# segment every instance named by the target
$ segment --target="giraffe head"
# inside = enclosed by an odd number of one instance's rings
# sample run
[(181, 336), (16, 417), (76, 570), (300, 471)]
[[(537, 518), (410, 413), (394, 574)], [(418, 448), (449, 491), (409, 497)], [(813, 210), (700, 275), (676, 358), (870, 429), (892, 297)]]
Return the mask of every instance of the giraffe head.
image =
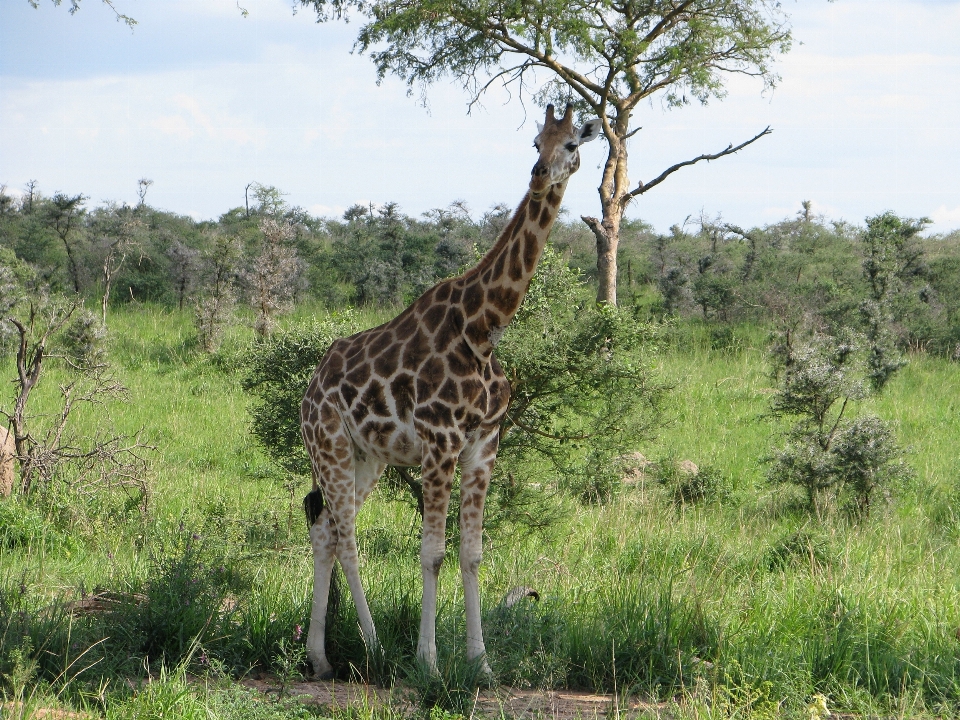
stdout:
[(581, 127), (574, 126), (572, 105), (568, 104), (562, 118), (556, 119), (554, 115), (554, 106), (550, 103), (546, 109), (545, 124), (537, 123), (539, 133), (534, 140), (534, 147), (539, 151), (539, 157), (531, 172), (530, 190), (533, 198), (538, 199), (546, 194), (550, 187), (566, 181), (580, 166), (579, 146), (596, 138), (601, 130), (601, 123), (599, 119), (590, 120)]

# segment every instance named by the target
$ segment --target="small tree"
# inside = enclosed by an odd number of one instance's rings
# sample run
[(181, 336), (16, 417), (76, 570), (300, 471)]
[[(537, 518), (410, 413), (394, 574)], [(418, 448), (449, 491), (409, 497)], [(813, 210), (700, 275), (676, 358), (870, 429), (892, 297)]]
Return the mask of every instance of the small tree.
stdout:
[(881, 390), (889, 380), (907, 362), (897, 348), (891, 329), (893, 300), (909, 276), (921, 273), (922, 266), (922, 249), (918, 242), (918, 234), (931, 222), (928, 218), (904, 219), (888, 212), (867, 219), (867, 227), (862, 236), (864, 257), (863, 272), (869, 286), (870, 298), (861, 304), (860, 309), (869, 346), (869, 379), (875, 390)]
[(114, 278), (121, 270), (130, 255), (142, 250), (143, 223), (132, 208), (125, 205), (119, 206), (109, 204), (105, 207), (97, 210), (94, 214), (91, 230), (94, 236), (95, 251), (100, 255), (102, 272), (101, 321), (105, 326), (107, 319), (107, 312)]
[(139, 199), (137, 207), (138, 210), (142, 210), (146, 207), (145, 198), (150, 187), (155, 183), (152, 179), (142, 178), (138, 182), (138, 197)]
[(239, 241), (236, 237), (215, 233), (212, 238), (210, 247), (201, 255), (202, 268), (201, 273), (203, 290), (197, 301), (195, 311), (195, 323), (201, 348), (206, 352), (211, 353), (217, 350), (221, 341), (224, 329), (232, 318), (237, 299), (236, 290), (236, 276), (242, 250)]
[[(139, 435), (128, 436), (98, 429), (92, 436), (77, 435), (73, 417), (80, 406), (102, 406), (107, 400), (123, 398), (127, 390), (109, 375), (103, 347), (105, 330), (93, 314), (83, 310), (78, 301), (40, 295), (27, 302), (22, 318), (12, 317), (8, 320), (16, 329), (19, 341), (16, 358), (15, 394), (11, 411), (1, 411), (7, 418), (13, 432), (20, 472), (20, 492), (27, 496), (39, 488), (45, 490), (60, 484), (82, 494), (106, 490), (132, 490), (146, 497), (144, 452), (152, 448), (141, 441)], [(50, 361), (60, 362), (67, 369), (68, 379), (59, 386), (59, 409), (53, 413), (31, 412), (31, 399)]]
[(61, 241), (67, 255), (69, 276), (72, 283), (74, 292), (79, 295), (83, 288), (83, 281), (82, 277), (83, 267), (82, 250), (79, 236), (83, 229), (83, 217), (85, 213), (83, 205), (87, 198), (83, 195), (69, 196), (62, 193), (56, 193), (46, 207), (45, 221)]
[(185, 244), (179, 240), (173, 240), (166, 253), (169, 260), (169, 271), (178, 305), (178, 309), (182, 310), (186, 300), (194, 290), (198, 280), (200, 254), (198, 250)]
[(866, 396), (869, 391), (868, 365), (857, 339), (848, 332), (834, 338), (815, 333), (807, 340), (798, 340), (794, 331), (786, 330), (778, 336), (770, 355), (779, 386), (772, 402), (771, 415), (796, 420), (787, 435), (788, 443), (774, 452), (769, 477), (773, 483), (797, 486), (806, 494), (808, 508), (820, 517), (831, 503), (844, 497), (854, 516), (865, 516), (877, 489), (886, 490), (907, 473), (892, 428), (874, 415), (849, 419), (851, 403)]
[(637, 322), (629, 313), (607, 305), (599, 306), (586, 297), (583, 280), (551, 246), (546, 247), (523, 304), (495, 352), (511, 382), (511, 404), (501, 426), (500, 476), (512, 472), (522, 477), (544, 461), (551, 470), (543, 480), (562, 484), (586, 501), (606, 501), (614, 491), (619, 479), (614, 458), (630, 451), (659, 427), (665, 387), (654, 380), (645, 365), (643, 353), (654, 345), (654, 327)]
[[(14, 311), (26, 298), (27, 289), (33, 286), (36, 281), (36, 274), (32, 267), (18, 258), (14, 252), (8, 248), (0, 247), (0, 318), (8, 318)], [(16, 334), (14, 326), (10, 323), (0, 321), (0, 355), (4, 355), (12, 346), (11, 342)]]
[(285, 221), (265, 216), (258, 224), (263, 239), (259, 254), (255, 257), (251, 265), (242, 276), (247, 285), (251, 303), (256, 313), (254, 328), (260, 338), (270, 336), (276, 327), (276, 315), (289, 311), (301, 270), (301, 266), (295, 250), (290, 243), (295, 234), (293, 227)]

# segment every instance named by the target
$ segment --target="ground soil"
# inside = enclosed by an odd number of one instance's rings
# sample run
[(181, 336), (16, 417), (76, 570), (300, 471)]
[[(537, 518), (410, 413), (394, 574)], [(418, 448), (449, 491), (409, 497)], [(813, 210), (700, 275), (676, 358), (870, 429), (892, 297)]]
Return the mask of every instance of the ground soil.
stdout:
[[(478, 693), (474, 714), (497, 718), (506, 717), (530, 720), (537, 718), (550, 718), (554, 720), (589, 720), (593, 718), (612, 718), (624, 715), (657, 718), (670, 716), (666, 704), (642, 703), (635, 699), (615, 702), (614, 696), (568, 691), (539, 691), (502, 687)], [(409, 705), (410, 691), (400, 687), (390, 690), (363, 684), (339, 681), (293, 682), (287, 690), (288, 694), (304, 701), (326, 706), (343, 707), (354, 705), (389, 704), (395, 707)], [(277, 684), (270, 678), (244, 680), (243, 684), (266, 694), (276, 694)]]

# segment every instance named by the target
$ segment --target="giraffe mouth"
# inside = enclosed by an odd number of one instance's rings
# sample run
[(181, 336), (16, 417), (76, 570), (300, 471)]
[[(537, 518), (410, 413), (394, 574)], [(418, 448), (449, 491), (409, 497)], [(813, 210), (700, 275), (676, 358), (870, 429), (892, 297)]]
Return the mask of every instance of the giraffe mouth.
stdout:
[(531, 189), (530, 194), (531, 198), (538, 201), (543, 199), (547, 194), (551, 186), (547, 186), (541, 190), (537, 191)]

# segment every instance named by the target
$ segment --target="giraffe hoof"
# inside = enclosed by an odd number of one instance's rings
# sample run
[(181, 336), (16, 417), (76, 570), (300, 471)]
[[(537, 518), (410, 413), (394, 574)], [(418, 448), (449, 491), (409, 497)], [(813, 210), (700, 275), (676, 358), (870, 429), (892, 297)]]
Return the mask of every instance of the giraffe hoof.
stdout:
[(317, 681), (326, 681), (333, 680), (335, 676), (333, 669), (330, 669), (325, 671), (313, 674), (312, 676), (312, 680)]

